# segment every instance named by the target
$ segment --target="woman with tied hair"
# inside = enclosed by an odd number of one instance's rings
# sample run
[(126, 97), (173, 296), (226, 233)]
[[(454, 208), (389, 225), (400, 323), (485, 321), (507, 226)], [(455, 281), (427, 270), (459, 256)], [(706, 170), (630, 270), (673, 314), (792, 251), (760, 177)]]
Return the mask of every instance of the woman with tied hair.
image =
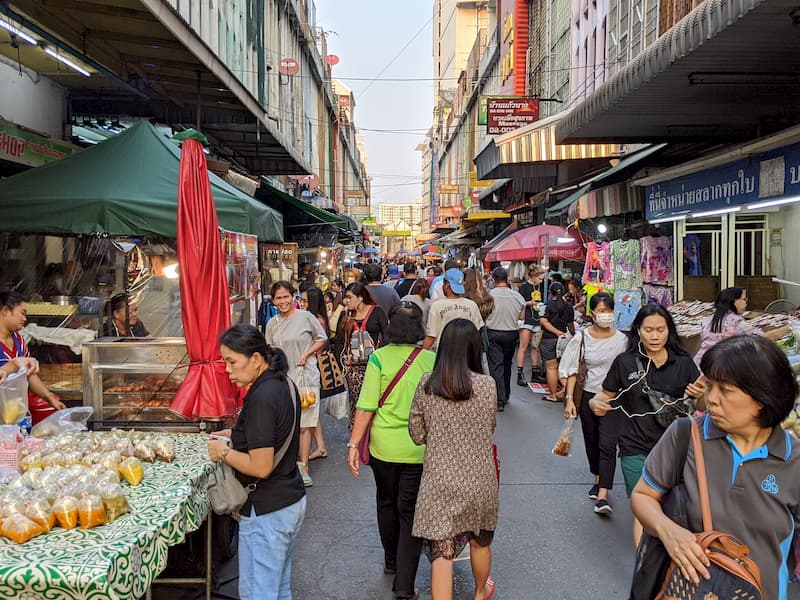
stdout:
[(705, 353), (715, 344), (725, 338), (739, 334), (764, 336), (775, 341), (788, 334), (791, 330), (789, 325), (765, 332), (749, 324), (742, 316), (747, 307), (747, 297), (746, 292), (743, 288), (731, 287), (721, 291), (715, 301), (715, 311), (712, 316), (704, 318), (701, 322), (701, 347), (694, 359), (695, 363), (699, 366)]
[(422, 320), (423, 328), (427, 329), (427, 322), (430, 306), (430, 301), (428, 297), (429, 291), (429, 286), (428, 281), (424, 278), (418, 278), (412, 285), (408, 294), (402, 297), (400, 301), (407, 301), (412, 302), (418, 306), (422, 313)]
[(302, 409), (300, 426), (299, 465), (304, 484), (308, 487), (314, 485), (309, 473), (308, 464), (311, 452), (312, 438), (319, 420), (320, 397), (319, 399), (320, 376), (317, 364), (316, 353), (327, 345), (328, 337), (319, 320), (309, 312), (294, 307), (295, 290), (289, 282), (281, 281), (274, 283), (271, 290), (272, 300), (279, 314), (268, 321), (264, 335), (268, 344), (282, 348), (290, 365), (289, 376), (299, 385), (310, 385), (318, 389), (314, 404)]
[[(785, 353), (764, 337), (736, 335), (719, 342), (706, 352), (700, 364), (705, 379), (707, 414), (695, 419), (700, 431), (714, 529), (735, 536), (750, 548), (750, 556), (760, 569), (764, 599), (786, 600), (789, 576), (788, 563), (800, 501), (800, 441), (779, 425), (791, 412), (798, 394), (798, 384)], [(661, 502), (676, 480), (678, 427), (673, 423), (647, 457), (641, 477), (633, 491), (631, 505), (635, 516), (647, 530), (659, 538), (685, 578), (694, 582), (708, 577), (709, 559), (696, 542), (694, 533), (703, 530), (694, 453), (690, 445), (682, 472), (688, 530), (673, 522), (662, 510)]]
[(475, 325), (467, 319), (453, 319), (443, 330), (433, 371), (421, 381), (414, 397), (408, 427), (411, 437), (416, 444), (426, 444), (423, 473), (414, 518), (413, 535), (426, 540), (432, 565), (431, 584), (433, 600), (450, 600), (453, 592), (453, 561), (466, 543), (470, 543), (470, 559), (475, 585), (474, 600), (485, 600), (493, 596), (495, 584), (490, 575), (492, 542), (498, 514), (498, 484), (492, 448), (492, 439), (496, 423), (497, 394), (494, 379), (482, 373), (481, 355), (482, 343)]
[[(248, 324), (237, 324), (221, 335), (220, 350), (230, 380), (239, 387), (248, 388), (240, 414), (232, 429), (221, 432), (207, 442), (209, 458), (214, 462), (224, 462), (230, 466), (243, 486), (256, 485), (240, 512), (238, 552), (239, 574), (239, 596), (244, 600), (266, 599), (291, 600), (291, 563), (293, 550), (306, 513), (306, 492), (295, 461), (299, 450), (300, 410), (299, 393), (287, 376), (288, 364), (284, 352), (267, 344), (258, 329)], [(290, 435), (291, 440), (285, 454), (278, 464), (273, 464), (275, 456)]]
[[(391, 309), (385, 345), (373, 352), (369, 359), (355, 414), (355, 420), (348, 445), (348, 465), (352, 476), (358, 477), (360, 468), (358, 446), (371, 422), (369, 442), (370, 465), (375, 479), (378, 526), (384, 553), (384, 573), (394, 575), (393, 590), (397, 598), (414, 598), (418, 596), (414, 586), (422, 542), (412, 535), (415, 505), (421, 477), (424, 449), (416, 445), (409, 435), (409, 411), (417, 386), (423, 375), (433, 368), (435, 356), (431, 351), (418, 348), (417, 344), (424, 336), (419, 307), (410, 302), (403, 301)], [(409, 365), (380, 406), (380, 400), (405, 364)]]

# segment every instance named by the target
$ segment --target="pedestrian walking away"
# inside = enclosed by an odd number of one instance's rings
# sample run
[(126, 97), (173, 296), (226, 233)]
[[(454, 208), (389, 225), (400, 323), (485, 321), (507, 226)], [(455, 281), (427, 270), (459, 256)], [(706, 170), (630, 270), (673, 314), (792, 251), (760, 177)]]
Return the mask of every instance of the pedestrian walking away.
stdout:
[[(626, 418), (620, 420), (618, 439), (621, 464), (628, 498), (640, 478), (646, 457), (666, 430), (656, 419), (656, 409), (650, 404), (648, 390), (654, 390), (674, 398), (688, 397), (701, 398), (704, 390), (699, 371), (691, 357), (680, 344), (674, 322), (669, 312), (660, 305), (648, 304), (639, 310), (632, 324), (626, 351), (616, 357), (602, 385), (603, 390), (589, 401), (595, 415), (603, 417), (612, 410), (620, 410)], [(634, 546), (638, 546), (642, 531), (641, 524), (634, 519)]]
[[(613, 327), (614, 317), (614, 300), (610, 294), (601, 291), (592, 297), (589, 305), (593, 324), (575, 335), (567, 345), (559, 365), (559, 377), (566, 380), (565, 407), (565, 418), (580, 418), (585, 449), (590, 471), (594, 477), (594, 482), (588, 493), (589, 498), (595, 500), (594, 512), (600, 514), (611, 514), (613, 510), (608, 498), (608, 491), (612, 489), (617, 459), (617, 433), (619, 426), (616, 421), (624, 415), (615, 411), (601, 417), (594, 414), (589, 405), (589, 400), (602, 391), (602, 384), (616, 356), (625, 351), (627, 344), (627, 336)], [(584, 381), (578, 382), (579, 374)]]
[(496, 382), (497, 398), (497, 410), (503, 412), (509, 400), (511, 391), (512, 366), (519, 338), (518, 321), (520, 314), (523, 310), (525, 301), (521, 295), (509, 287), (507, 270), (502, 267), (497, 267), (491, 273), (496, 286), (490, 292), (494, 302), (494, 310), (486, 319), (486, 326), (489, 345), (488, 358), (489, 372)]
[(329, 340), (327, 334), (317, 317), (307, 311), (295, 308), (293, 303), (295, 291), (290, 282), (280, 281), (273, 284), (271, 291), (273, 302), (280, 313), (267, 323), (264, 336), (268, 344), (280, 348), (286, 355), (289, 362), (289, 375), (298, 385), (315, 389), (314, 403), (302, 410), (299, 455), (295, 457), (298, 462), (304, 483), (308, 488), (313, 485), (308, 466), (313, 438), (319, 419), (320, 376), (316, 357), (316, 353), (324, 348)]
[(530, 348), (531, 374), (530, 381), (544, 383), (546, 379), (542, 369), (539, 349), (542, 336), (542, 331), (540, 321), (540, 306), (542, 299), (540, 287), (544, 279), (546, 270), (541, 265), (533, 264), (528, 267), (527, 274), (527, 280), (519, 286), (519, 292), (525, 302), (524, 312), (519, 318), (519, 346), (517, 354), (517, 385), (524, 387), (528, 385), (524, 372), (526, 356)]
[(560, 282), (551, 283), (549, 290), (550, 299), (547, 303), (544, 314), (541, 318), (542, 338), (540, 347), (541, 357), (545, 365), (549, 395), (543, 396), (544, 400), (556, 402), (560, 400), (558, 369), (558, 359), (557, 346), (560, 338), (574, 334), (574, 310), (563, 298), (566, 289)]
[(398, 281), (394, 288), (396, 292), (401, 299), (405, 296), (411, 293), (411, 289), (417, 278), (417, 268), (415, 264), (411, 262), (407, 262), (403, 267), (403, 278)]
[(435, 349), (444, 327), (452, 320), (459, 318), (465, 318), (471, 321), (478, 331), (485, 325), (477, 305), (472, 300), (465, 298), (464, 275), (460, 270), (453, 268), (445, 272), (442, 288), (444, 297), (432, 302), (430, 308), (426, 335), (424, 345), (426, 349)]
[[(291, 600), (291, 567), (293, 551), (306, 513), (306, 493), (296, 462), (300, 441), (301, 409), (297, 390), (289, 390), (293, 383), (287, 376), (289, 364), (283, 351), (267, 344), (262, 334), (252, 325), (238, 323), (220, 337), (220, 350), (229, 378), (236, 386), (247, 389), (241, 411), (232, 429), (219, 432), (208, 443), (209, 458), (214, 462), (224, 462), (234, 470), (237, 480), (244, 486), (254, 486), (240, 512), (238, 547), (239, 597), (243, 600)], [(274, 464), (276, 450), (285, 444), (292, 435), (286, 452), (280, 462)]]
[(481, 372), (481, 342), (477, 328), (468, 320), (459, 318), (450, 322), (444, 329), (433, 372), (421, 382), (414, 397), (409, 422), (409, 433), (416, 444), (426, 444), (423, 474), (415, 512), (413, 534), (426, 539), (426, 549), (432, 564), (431, 583), (433, 600), (451, 600), (453, 593), (453, 561), (466, 544), (470, 544), (470, 559), (475, 586), (474, 599), (485, 600), (494, 595), (495, 583), (491, 577), (491, 543), (496, 529), (499, 505), (498, 484), (493, 454), (492, 439), (496, 423), (496, 387), (492, 379)]
[(391, 314), (386, 337), (387, 345), (373, 352), (369, 359), (363, 384), (356, 408), (355, 420), (348, 445), (348, 467), (354, 478), (360, 475), (359, 446), (368, 434), (369, 463), (375, 479), (378, 526), (384, 553), (384, 573), (394, 575), (393, 590), (397, 598), (416, 598), (415, 580), (423, 540), (412, 536), (414, 511), (421, 478), (424, 449), (414, 444), (409, 434), (408, 422), (411, 403), (421, 377), (433, 368), (435, 354), (415, 346), (423, 336), (421, 312), (416, 305), (408, 303), (394, 308)]
[(382, 271), (380, 264), (367, 264), (364, 270), (364, 276), (366, 280), (368, 292), (371, 294), (376, 304), (380, 306), (387, 316), (391, 309), (400, 302), (400, 298), (393, 286), (386, 286), (381, 283)]

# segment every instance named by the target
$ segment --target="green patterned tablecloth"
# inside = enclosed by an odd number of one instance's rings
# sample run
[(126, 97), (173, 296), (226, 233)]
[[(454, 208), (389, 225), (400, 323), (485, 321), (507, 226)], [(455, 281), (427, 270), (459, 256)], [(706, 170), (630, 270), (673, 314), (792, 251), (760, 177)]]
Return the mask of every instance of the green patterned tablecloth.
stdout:
[(156, 576), (166, 567), (168, 547), (182, 542), (187, 532), (197, 530), (208, 515), (209, 505), (206, 489), (207, 477), (213, 466), (207, 459), (207, 436), (200, 434), (166, 434), (174, 441), (176, 459), (171, 463), (157, 461), (153, 464), (144, 463), (145, 478), (138, 487), (125, 486), (132, 512), (109, 524), (89, 530), (76, 529), (67, 531), (57, 527), (50, 532), (20, 545), (0, 536), (0, 598), (30, 600), (109, 600), (142, 598)]

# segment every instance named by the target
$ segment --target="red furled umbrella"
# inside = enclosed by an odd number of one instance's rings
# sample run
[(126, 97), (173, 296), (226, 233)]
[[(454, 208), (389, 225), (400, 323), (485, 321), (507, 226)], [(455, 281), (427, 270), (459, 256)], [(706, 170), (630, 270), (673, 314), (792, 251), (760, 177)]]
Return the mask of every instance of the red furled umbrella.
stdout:
[(169, 408), (191, 419), (217, 419), (233, 414), (236, 409), (237, 390), (229, 380), (219, 350), (218, 338), (230, 325), (228, 287), (218, 227), (218, 221), (210, 187), (207, 164), (201, 141), (206, 142), (205, 137), (198, 132), (190, 130), (175, 137), (183, 140), (180, 165), (178, 190), (177, 234), (183, 328), (190, 361), (187, 374)]
[(501, 241), (489, 251), (485, 260), (489, 262), (504, 261), (530, 261), (542, 259), (547, 253), (550, 259), (561, 260), (583, 260), (585, 256), (584, 245), (563, 227), (543, 224), (522, 229), (516, 231)]

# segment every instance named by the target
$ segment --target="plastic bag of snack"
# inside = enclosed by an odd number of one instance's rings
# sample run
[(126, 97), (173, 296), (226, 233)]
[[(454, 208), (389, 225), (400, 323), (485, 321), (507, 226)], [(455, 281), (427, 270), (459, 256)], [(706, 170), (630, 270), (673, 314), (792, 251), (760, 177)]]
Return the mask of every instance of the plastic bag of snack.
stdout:
[(5, 518), (2, 523), (2, 532), (3, 536), (17, 543), (21, 544), (26, 542), (32, 538), (45, 532), (45, 528), (31, 520), (23, 514), (15, 514)]
[(42, 527), (45, 531), (49, 531), (55, 526), (56, 518), (53, 514), (50, 504), (44, 499), (40, 498), (27, 505), (25, 514), (28, 518)]
[(121, 462), (118, 469), (119, 473), (130, 485), (135, 486), (140, 484), (144, 476), (144, 473), (141, 461), (135, 457), (129, 457)]
[(39, 452), (34, 452), (29, 454), (21, 459), (19, 466), (20, 471), (24, 473), (28, 470), (35, 467), (40, 469), (42, 466), (42, 456)]
[(59, 525), (65, 529), (74, 529), (78, 524), (79, 519), (78, 502), (77, 498), (70, 496), (60, 496), (53, 504), (52, 511)]
[(154, 447), (156, 455), (162, 460), (166, 462), (172, 462), (175, 458), (175, 452), (173, 442), (169, 439), (165, 437), (159, 437), (156, 441)]
[(100, 462), (105, 467), (110, 470), (117, 470), (119, 466), (122, 461), (122, 456), (118, 451), (114, 450), (113, 451), (109, 451), (102, 455)]
[(137, 442), (134, 447), (134, 453), (136, 457), (143, 461), (151, 463), (155, 462), (156, 455), (155, 451), (148, 443), (144, 442)]
[(80, 525), (81, 529), (89, 529), (107, 523), (108, 520), (102, 499), (97, 495), (91, 495), (83, 496), (78, 502), (78, 510)]
[(567, 418), (563, 427), (561, 433), (552, 450), (552, 454), (560, 456), (570, 456), (574, 433), (574, 428), (575, 418)]
[(105, 485), (101, 490), (101, 497), (107, 516), (108, 522), (112, 522), (121, 516), (130, 512), (130, 507), (123, 491), (122, 487), (118, 484)]

